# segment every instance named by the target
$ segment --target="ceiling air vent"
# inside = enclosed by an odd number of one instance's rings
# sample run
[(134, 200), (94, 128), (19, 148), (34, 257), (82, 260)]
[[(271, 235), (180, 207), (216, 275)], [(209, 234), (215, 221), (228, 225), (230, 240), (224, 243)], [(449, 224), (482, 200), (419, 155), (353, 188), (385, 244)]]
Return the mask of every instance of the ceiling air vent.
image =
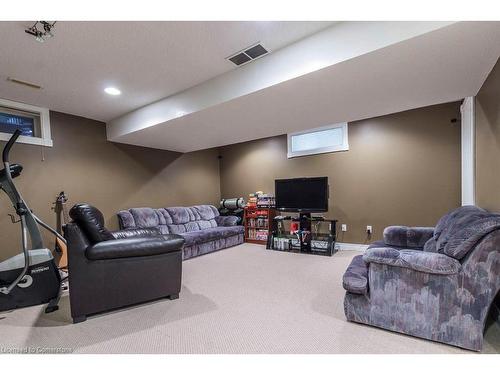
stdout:
[(254, 45), (247, 48), (246, 49), (228, 57), (227, 59), (232, 62), (238, 66), (245, 64), (262, 56), (269, 53), (260, 43)]

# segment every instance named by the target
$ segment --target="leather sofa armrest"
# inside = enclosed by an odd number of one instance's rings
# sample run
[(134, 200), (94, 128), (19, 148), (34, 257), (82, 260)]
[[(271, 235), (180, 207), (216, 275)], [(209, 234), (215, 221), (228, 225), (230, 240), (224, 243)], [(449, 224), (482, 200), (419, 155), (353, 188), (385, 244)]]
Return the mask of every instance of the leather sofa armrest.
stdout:
[(422, 249), (425, 244), (434, 234), (434, 227), (418, 227), (396, 226), (389, 226), (384, 229), (383, 238), (386, 245), (407, 248), (418, 249)]
[(143, 237), (149, 237), (162, 235), (158, 228), (133, 228), (131, 229), (127, 229), (116, 231), (111, 232), (112, 236), (116, 239), (136, 238)]
[(166, 236), (144, 237), (110, 240), (97, 243), (88, 247), (85, 252), (87, 259), (94, 260), (99, 260), (148, 256), (163, 254), (177, 251), (181, 251), (185, 241), (180, 235), (168, 235)]
[(215, 219), (219, 227), (235, 226), (239, 224), (238, 223), (240, 219), (239, 217), (231, 215), (227, 216), (217, 216)]
[(386, 247), (372, 248), (366, 251), (362, 259), (367, 263), (374, 263), (383, 264), (396, 267), (411, 269), (415, 271), (431, 274), (446, 275), (455, 274), (459, 272), (461, 265), (459, 261), (446, 255), (438, 253), (424, 252), (417, 250), (398, 250)]

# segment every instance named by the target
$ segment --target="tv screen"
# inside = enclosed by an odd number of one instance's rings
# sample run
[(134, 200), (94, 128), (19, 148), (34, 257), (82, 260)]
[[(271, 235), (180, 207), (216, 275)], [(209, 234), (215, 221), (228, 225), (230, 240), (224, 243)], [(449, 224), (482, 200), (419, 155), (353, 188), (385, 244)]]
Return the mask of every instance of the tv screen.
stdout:
[(315, 177), (313, 178), (305, 178), (283, 179), (275, 180), (276, 208), (281, 211), (300, 212), (326, 212), (328, 209), (328, 177)]

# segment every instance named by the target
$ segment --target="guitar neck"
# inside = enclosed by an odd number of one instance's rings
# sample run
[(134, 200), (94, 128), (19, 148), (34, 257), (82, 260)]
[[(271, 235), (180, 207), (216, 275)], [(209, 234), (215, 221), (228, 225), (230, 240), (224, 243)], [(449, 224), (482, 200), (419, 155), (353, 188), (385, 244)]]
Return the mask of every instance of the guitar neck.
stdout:
[(62, 224), (61, 215), (59, 214), (57, 214), (56, 219), (56, 230), (58, 233), (62, 233)]
[(70, 219), (67, 208), (66, 203), (63, 203), (62, 206), (63, 221), (63, 225), (69, 223), (70, 221)]
[(67, 198), (64, 194), (64, 192), (61, 192), (57, 197), (55, 203), (55, 207), (54, 209), (56, 213), (56, 229), (58, 233), (62, 234), (62, 227), (70, 221), (69, 215), (67, 209), (66, 202), (67, 204)]

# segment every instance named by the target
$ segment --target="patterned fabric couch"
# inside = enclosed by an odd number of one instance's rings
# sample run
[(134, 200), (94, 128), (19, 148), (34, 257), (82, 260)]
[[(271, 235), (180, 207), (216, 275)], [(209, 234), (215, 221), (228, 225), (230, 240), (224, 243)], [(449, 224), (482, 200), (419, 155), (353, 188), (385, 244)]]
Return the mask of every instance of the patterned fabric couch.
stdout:
[(392, 226), (385, 229), (384, 240), (373, 243), (363, 255), (355, 256), (343, 277), (343, 285), (346, 292), (344, 303), (345, 315), (349, 321), (367, 324), (476, 351), (482, 350), (485, 322), (490, 308), (500, 288), (500, 216), (474, 206), (463, 206), (442, 217), (434, 228)]
[(213, 205), (201, 205), (190, 207), (171, 207), (155, 209), (151, 208), (131, 208), (117, 213), (121, 229), (138, 228), (158, 228), (162, 234), (179, 234), (186, 240), (183, 252), (183, 260), (240, 244), (244, 242), (244, 227), (237, 225), (238, 217), (234, 216), (220, 216), (218, 211)]

